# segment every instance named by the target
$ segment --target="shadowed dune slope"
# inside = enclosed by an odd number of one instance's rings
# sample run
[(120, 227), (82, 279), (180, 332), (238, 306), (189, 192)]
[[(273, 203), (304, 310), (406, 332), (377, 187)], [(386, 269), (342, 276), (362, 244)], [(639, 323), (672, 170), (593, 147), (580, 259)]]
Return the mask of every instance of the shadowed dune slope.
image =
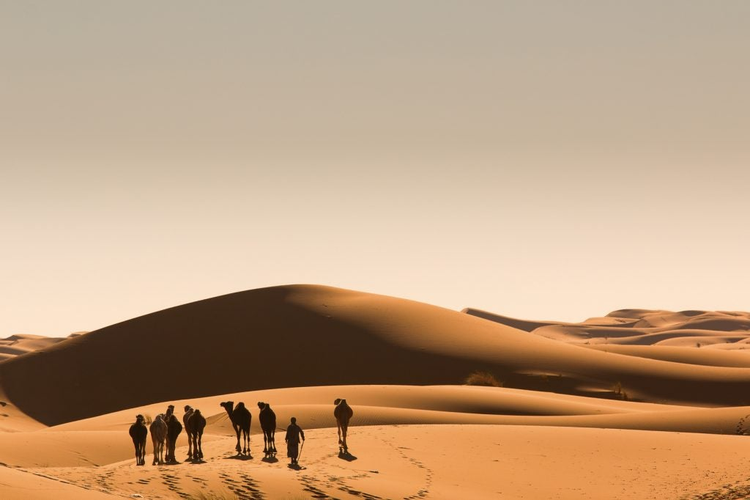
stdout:
[(260, 389), (348, 384), (456, 384), (473, 370), (488, 370), (512, 381), (515, 373), (541, 373), (540, 381), (547, 383), (547, 374), (558, 374), (573, 386), (608, 387), (617, 382), (631, 397), (660, 402), (692, 402), (700, 404), (750, 404), (750, 369), (700, 366), (613, 354), (563, 343), (469, 315), (413, 301), (321, 286), (295, 285), (247, 291), (209, 299), (142, 316), (0, 363), (0, 382), (9, 399), (28, 415), (46, 424), (53, 425), (156, 402)]

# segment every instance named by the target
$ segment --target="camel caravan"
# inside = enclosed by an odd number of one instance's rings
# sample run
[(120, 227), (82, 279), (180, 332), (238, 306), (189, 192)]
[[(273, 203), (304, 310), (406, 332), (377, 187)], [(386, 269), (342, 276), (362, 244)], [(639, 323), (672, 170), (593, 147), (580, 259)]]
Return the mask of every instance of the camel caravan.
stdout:
[[(206, 419), (199, 410), (185, 404), (182, 424), (174, 413), (174, 405), (169, 405), (165, 413), (158, 414), (149, 424), (143, 414), (136, 415), (136, 420), (128, 429), (135, 448), (136, 466), (144, 466), (145, 462), (147, 435), (151, 434), (153, 449), (153, 458), (152, 465), (178, 464), (175, 448), (180, 433), (184, 430), (188, 439), (187, 461), (195, 463), (203, 463), (202, 437), (206, 424)], [(252, 415), (242, 402), (225, 401), (219, 404), (227, 413), (237, 439), (235, 450), (238, 456), (252, 458), (250, 451), (250, 432)], [(263, 453), (266, 458), (275, 457), (277, 450), (275, 442), (275, 435), (277, 428), (276, 414), (267, 402), (258, 402), (259, 413), (258, 418), (263, 433), (264, 443)], [(348, 456), (347, 437), (349, 422), (353, 415), (353, 411), (344, 398), (334, 400), (335, 409), (333, 413), (337, 423), (339, 456)], [(297, 466), (301, 452), (300, 441), (304, 445), (304, 433), (296, 422), (296, 418), (292, 417), (291, 424), (286, 430), (287, 455), (291, 460), (291, 466)]]

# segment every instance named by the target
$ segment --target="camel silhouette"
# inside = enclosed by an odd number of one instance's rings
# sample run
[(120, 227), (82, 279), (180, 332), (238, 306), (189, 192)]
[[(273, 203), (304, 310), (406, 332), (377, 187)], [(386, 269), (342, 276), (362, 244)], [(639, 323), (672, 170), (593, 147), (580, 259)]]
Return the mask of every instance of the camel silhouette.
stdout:
[(144, 416), (140, 414), (136, 416), (136, 422), (130, 426), (129, 433), (133, 441), (135, 449), (136, 465), (138, 466), (145, 465), (145, 453), (148, 430), (146, 426)]
[(191, 429), (191, 434), (187, 435), (190, 443), (192, 440), (192, 459), (195, 461), (199, 461), (203, 458), (202, 447), (202, 437), (206, 424), (206, 419), (201, 413), (199, 409), (194, 409), (189, 419), (189, 425)]
[(192, 426), (190, 422), (190, 418), (194, 412), (194, 410), (190, 405), (185, 405), (184, 407), (183, 424), (185, 432), (188, 438), (188, 444), (189, 446), (187, 459), (192, 461), (193, 457), (193, 450), (192, 446), (193, 442), (191, 438), (193, 433)]
[(334, 414), (337, 423), (340, 452), (344, 453), (348, 453), (348, 447), (346, 439), (347, 437), (349, 422), (353, 415), (353, 411), (346, 401), (346, 399), (337, 398), (334, 402), (335, 407)]
[(182, 431), (183, 427), (178, 418), (174, 414), (170, 414), (167, 420), (167, 450), (165, 459), (167, 463), (178, 463), (176, 459), (175, 453), (176, 441), (179, 435)]
[[(240, 454), (250, 455), (250, 441), (251, 415), (245, 406), (243, 402), (238, 403), (235, 408), (232, 401), (219, 403), (227, 412), (237, 436), (237, 440), (236, 451)], [(240, 438), (241, 434), (243, 446), (240, 445)]]
[(271, 454), (275, 454), (277, 451), (275, 444), (276, 416), (268, 403), (258, 402), (258, 407), (260, 408), (259, 419), (264, 437), (264, 454), (267, 456)]
[(149, 428), (152, 438), (154, 450), (154, 457), (152, 465), (160, 465), (164, 464), (164, 447), (167, 436), (167, 423), (165, 422), (163, 414), (159, 414), (151, 424)]

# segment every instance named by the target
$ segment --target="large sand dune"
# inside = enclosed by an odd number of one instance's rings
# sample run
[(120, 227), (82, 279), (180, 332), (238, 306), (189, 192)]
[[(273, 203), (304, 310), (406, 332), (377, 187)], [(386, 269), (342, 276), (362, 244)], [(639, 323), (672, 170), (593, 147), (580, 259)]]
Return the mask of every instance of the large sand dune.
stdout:
[[(171, 498), (190, 498), (203, 490), (232, 498), (708, 498), (745, 498), (750, 492), (750, 480), (744, 470), (750, 414), (750, 356), (746, 351), (750, 315), (733, 312), (623, 310), (577, 323), (521, 320), (468, 308), (462, 313), (406, 300), (320, 286), (285, 286), (232, 294), (169, 309), (64, 340), (18, 335), (0, 342), (0, 474), (0, 497), (5, 498)], [(152, 418), (169, 404), (199, 407), (207, 418), (205, 463), (136, 467), (127, 430), (138, 412)], [(277, 460), (262, 460), (256, 401), (269, 401), (277, 414), (279, 430), (295, 415), (309, 434), (300, 471), (288, 469), (282, 452)], [(244, 401), (253, 413), (252, 459), (236, 459), (231, 423), (219, 403), (226, 400)], [(356, 409), (349, 440), (353, 456), (338, 457), (332, 400), (344, 396)], [(505, 387), (461, 386), (466, 376), (477, 370), (492, 372)], [(183, 433), (178, 442), (178, 458), (184, 460), (187, 442)]]
[(265, 388), (344, 384), (457, 384), (475, 370), (491, 370), (510, 385), (580, 393), (603, 393), (616, 385), (631, 398), (665, 402), (687, 402), (699, 404), (750, 404), (750, 370), (720, 366), (692, 365), (598, 351), (528, 333), (502, 324), (413, 301), (318, 286), (287, 286), (237, 293), (165, 310), (112, 326), (0, 363), (0, 381), (9, 398), (35, 419), (51, 425), (154, 402)]

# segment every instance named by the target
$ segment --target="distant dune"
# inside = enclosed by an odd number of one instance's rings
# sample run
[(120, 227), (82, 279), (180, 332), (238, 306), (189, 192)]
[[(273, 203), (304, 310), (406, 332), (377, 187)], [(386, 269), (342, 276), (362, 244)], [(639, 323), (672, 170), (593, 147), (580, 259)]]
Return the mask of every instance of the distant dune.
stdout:
[(63, 338), (53, 338), (36, 335), (24, 334), (17, 334), (0, 340), (0, 361), (12, 358), (16, 356), (39, 350), (48, 347), (64, 340)]

